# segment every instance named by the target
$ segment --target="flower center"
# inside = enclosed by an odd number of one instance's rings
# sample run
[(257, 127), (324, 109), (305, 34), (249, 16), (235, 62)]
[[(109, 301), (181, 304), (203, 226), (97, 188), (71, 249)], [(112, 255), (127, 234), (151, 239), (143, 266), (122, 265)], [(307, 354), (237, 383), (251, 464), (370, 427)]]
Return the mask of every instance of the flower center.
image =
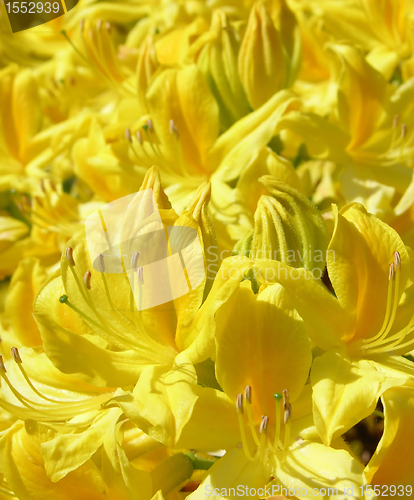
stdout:
[[(276, 422), (273, 443), (268, 433), (269, 417), (264, 415), (262, 418), (258, 435), (254, 422), (251, 408), (252, 404), (252, 388), (246, 385), (244, 399), (246, 404), (243, 404), (243, 394), (238, 394), (236, 400), (236, 406), (238, 414), (241, 439), (244, 452), (247, 458), (251, 461), (260, 460), (264, 465), (267, 461), (269, 451), (273, 454), (282, 454), (281, 461), (285, 460), (289, 446), (291, 425), (291, 420), (292, 410), (289, 401), (289, 393), (287, 389), (283, 391), (283, 394), (277, 393), (273, 394), (276, 404)], [(248, 424), (257, 450), (252, 454), (249, 448), (246, 433), (244, 417), (245, 412), (247, 414)], [(281, 425), (282, 401), (283, 400), (284, 441), (281, 445)]]
[[(130, 286), (130, 316), (119, 310), (113, 302), (105, 274), (105, 255), (99, 254), (98, 261), (101, 272), (100, 272), (107, 301), (116, 317), (117, 323), (122, 329), (118, 328), (113, 322), (107, 320), (99, 311), (90, 292), (93, 284), (91, 271), (87, 270), (83, 277), (83, 284), (76, 271), (72, 248), (68, 247), (65, 252), (65, 257), (77, 287), (90, 312), (85, 313), (69, 301), (68, 295), (62, 295), (59, 300), (77, 313), (86, 321), (96, 327), (96, 333), (120, 348), (134, 351), (144, 360), (150, 363), (164, 364), (171, 365), (176, 354), (172, 348), (161, 344), (151, 338), (142, 326), (142, 306), (138, 312), (135, 308), (134, 292)], [(130, 270), (135, 269), (136, 280), (138, 288), (138, 300), (142, 302), (143, 287), (144, 281), (143, 268), (137, 265), (140, 252), (134, 252), (131, 258)], [(121, 256), (124, 274), (126, 272), (123, 258)]]

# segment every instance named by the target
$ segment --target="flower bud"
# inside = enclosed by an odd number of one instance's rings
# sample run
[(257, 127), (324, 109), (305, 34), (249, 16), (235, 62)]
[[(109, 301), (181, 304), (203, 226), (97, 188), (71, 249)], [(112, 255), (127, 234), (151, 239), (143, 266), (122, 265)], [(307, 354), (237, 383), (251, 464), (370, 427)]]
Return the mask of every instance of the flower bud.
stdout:
[(214, 10), (212, 17), (212, 22), (210, 30), (200, 37), (191, 49), (191, 54), (205, 77), (219, 105), (221, 126), (225, 130), (251, 111), (237, 68), (241, 39), (236, 25), (230, 21), (223, 10)]
[(271, 176), (264, 176), (259, 180), (267, 189), (271, 195), (262, 195), (257, 205), (257, 209), (254, 216), (254, 227), (235, 245), (234, 252), (255, 259), (268, 259), (277, 260), (296, 268), (303, 268), (313, 271), (318, 270), (317, 277), (321, 276), (325, 265), (328, 236), (323, 218), (315, 205), (295, 189)]
[(263, 3), (256, 2), (251, 11), (246, 32), (239, 52), (238, 63), (239, 74), (251, 106), (255, 109), (259, 108), (277, 92), (285, 87), (287, 82), (287, 67), (280, 35)]

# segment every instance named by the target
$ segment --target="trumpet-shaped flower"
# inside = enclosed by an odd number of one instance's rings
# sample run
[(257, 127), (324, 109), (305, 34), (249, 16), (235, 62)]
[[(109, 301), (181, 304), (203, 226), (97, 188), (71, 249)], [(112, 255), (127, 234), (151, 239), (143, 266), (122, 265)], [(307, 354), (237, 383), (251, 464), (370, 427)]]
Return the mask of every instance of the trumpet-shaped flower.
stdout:
[[(189, 421), (182, 430), (176, 446), (185, 446), (191, 442), (200, 449), (219, 446), (228, 450), (225, 456), (213, 466), (205, 480), (189, 498), (200, 499), (209, 491), (213, 498), (235, 498), (237, 488), (254, 488), (260, 492), (251, 496), (257, 498), (271, 495), (259, 490), (267, 485), (271, 492), (280, 492), (282, 488), (302, 488), (309, 493), (294, 493), (299, 498), (310, 498), (312, 489), (329, 485), (343, 491), (344, 486), (354, 486), (354, 490), (365, 482), (361, 468), (345, 449), (334, 449), (322, 445), (312, 422), (310, 385), (305, 385), (311, 361), (311, 352), (305, 326), (288, 302), (286, 291), (279, 285), (270, 286), (255, 295), (251, 289), (249, 281), (243, 281), (216, 313), (216, 375), (223, 392), (213, 388), (197, 388), (198, 398)], [(335, 444), (340, 448), (347, 448), (339, 439)]]
[(413, 297), (410, 282), (410, 258), (405, 246), (396, 232), (366, 211), (361, 205), (352, 204), (343, 208), (339, 213), (335, 210), (335, 228), (328, 250), (327, 266), (335, 297), (306, 271), (293, 271), (283, 264), (266, 262), (257, 264), (262, 279), (281, 282), (291, 293), (296, 308), (310, 329), (309, 334), (313, 341), (326, 352), (314, 360), (311, 375), (315, 423), (325, 443), (330, 443), (332, 438), (341, 434), (373, 411), (380, 395), (390, 387), (412, 383), (414, 372), (411, 363), (398, 355), (412, 351), (414, 319), (412, 311)]

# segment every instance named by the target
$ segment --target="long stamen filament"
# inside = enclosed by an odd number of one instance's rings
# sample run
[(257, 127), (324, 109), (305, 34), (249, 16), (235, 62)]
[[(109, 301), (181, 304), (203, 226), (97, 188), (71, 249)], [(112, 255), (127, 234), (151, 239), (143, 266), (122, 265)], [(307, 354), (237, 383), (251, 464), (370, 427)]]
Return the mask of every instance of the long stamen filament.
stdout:
[(245, 391), (245, 396), (246, 406), (245, 404), (246, 411), (248, 418), (249, 426), (251, 430), (254, 441), (257, 446), (260, 446), (260, 441), (257, 435), (253, 419), (251, 407), (252, 403), (252, 391), (251, 386), (246, 386)]
[(268, 423), (269, 420), (267, 416), (263, 416), (260, 428), (260, 435), (259, 454), (260, 460), (263, 464), (264, 463), (266, 458), (267, 452), (266, 440)]
[(290, 440), (291, 424), (291, 406), (289, 402), (289, 395), (288, 390), (283, 390), (284, 412), (284, 416), (285, 432), (284, 441), (283, 456), (282, 461), (285, 461), (289, 447)]
[[(401, 258), (399, 253), (397, 250), (394, 254), (394, 261), (390, 266), (390, 279), (394, 283), (392, 297), (390, 301), (390, 287), (389, 287), (387, 299), (387, 304), (386, 319), (389, 316), (385, 330), (380, 329), (380, 335), (378, 334), (372, 339), (368, 339), (367, 346), (371, 353), (373, 352), (373, 348), (384, 344), (392, 340), (386, 338), (389, 333), (390, 332), (395, 320), (399, 303), (400, 293)], [(401, 338), (401, 333), (399, 333), (397, 338)]]
[(246, 456), (250, 461), (254, 461), (255, 457), (252, 456), (248, 447), (245, 429), (244, 425), (243, 410), (243, 395), (238, 393), (236, 401), (236, 405), (238, 416), (240, 432), (243, 449)]
[(280, 436), (281, 428), (281, 401), (283, 397), (281, 393), (276, 393), (272, 396), (274, 396), (276, 403), (276, 428), (273, 447), (276, 451), (279, 447)]
[(378, 334), (371, 338), (367, 339), (363, 339), (363, 343), (369, 343), (373, 342), (378, 339), (381, 338), (388, 325), (392, 307), (392, 301), (393, 291), (395, 283), (395, 268), (393, 263), (390, 264), (389, 281), (388, 286), (386, 308), (386, 312), (383, 323)]

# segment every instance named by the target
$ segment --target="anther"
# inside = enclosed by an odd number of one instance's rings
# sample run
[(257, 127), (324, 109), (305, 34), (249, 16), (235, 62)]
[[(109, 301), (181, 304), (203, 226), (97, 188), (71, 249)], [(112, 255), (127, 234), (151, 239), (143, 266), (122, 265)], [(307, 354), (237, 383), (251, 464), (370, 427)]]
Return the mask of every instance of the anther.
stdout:
[(406, 135), (407, 131), (407, 127), (405, 123), (404, 122), (401, 126), (401, 139), (404, 139)]
[(141, 131), (138, 130), (136, 133), (136, 135), (137, 139), (141, 146), (143, 144), (143, 140), (142, 136)]
[[(44, 179), (41, 179), (40, 182), (40, 186), (43, 193), (46, 193), (45, 182), (44, 184)], [(56, 81), (54, 80), (53, 80), (54, 82)]]
[(39, 206), (43, 208), (44, 206), (44, 205), (41, 199), (39, 198), (41, 197), (35, 196), (34, 198), (36, 202)]
[(170, 119), (169, 123), (169, 127), (170, 133), (171, 135), (175, 135), (177, 127), (176, 126), (174, 122), (174, 120)]
[(169, 124), (169, 130), (171, 135), (175, 135), (178, 139), (179, 134), (178, 133), (178, 129), (174, 122), (174, 120), (170, 119)]
[(245, 398), (246, 402), (251, 405), (252, 403), (252, 390), (251, 386), (247, 385), (245, 389)]
[(131, 132), (129, 128), (126, 128), (125, 131), (125, 136), (128, 142), (132, 143), (132, 139)]
[(49, 181), (51, 189), (55, 192), (57, 192), (56, 186), (54, 182), (51, 180)]
[(11, 347), (11, 353), (13, 360), (17, 363), (21, 364), (22, 362), (22, 360), (19, 353), (18, 349), (15, 347)]
[(86, 287), (89, 291), (91, 288), (91, 273), (88, 269), (85, 274), (83, 280)]
[(395, 251), (393, 255), (394, 257), (394, 263), (396, 268), (400, 267), (401, 263), (401, 259), (400, 254), (398, 251)]
[(137, 266), (138, 261), (139, 257), (139, 253), (138, 251), (134, 251), (131, 258), (131, 269), (135, 269)]
[(398, 125), (399, 119), (399, 115), (395, 115), (393, 121), (393, 128), (396, 129)]
[(0, 371), (4, 373), (8, 372), (7, 371), (6, 368), (4, 364), (2, 355), (0, 355)]
[(284, 406), (284, 424), (287, 424), (291, 416), (291, 407), (290, 403), (286, 403)]
[(243, 414), (243, 396), (242, 394), (238, 394), (236, 400), (236, 404), (237, 412), (241, 414)]
[(71, 266), (75, 266), (75, 262), (73, 256), (73, 250), (71, 247), (67, 247), (65, 251), (65, 257), (68, 262)]
[(140, 285), (144, 284), (143, 267), (141, 266), (139, 266), (137, 270), (137, 280)]
[(283, 390), (284, 413), (284, 424), (287, 424), (291, 416), (291, 406), (289, 402), (289, 393), (287, 389)]
[(106, 25), (106, 29), (108, 33), (111, 33), (112, 28), (110, 23), (108, 22), (106, 22), (105, 27)]
[(103, 254), (99, 254), (98, 257), (98, 264), (101, 272), (104, 273), (105, 271), (105, 265), (104, 256)]
[(102, 27), (103, 22), (102, 19), (99, 19), (97, 22), (97, 30), (100, 31)]
[(146, 121), (149, 131), (153, 132), (151, 131), (155, 130), (153, 128), (153, 123), (151, 119), (147, 119), (147, 123)]
[(395, 280), (395, 275), (396, 277), (395, 271), (395, 267), (394, 263), (391, 263), (389, 266), (389, 281), (393, 280), (394, 282)]
[(81, 19), (79, 26), (80, 26), (80, 30), (83, 32), (85, 24), (85, 20), (83, 19)]
[(269, 418), (267, 416), (263, 416), (262, 419), (260, 427), (260, 434), (266, 433), (267, 431), (268, 424)]

